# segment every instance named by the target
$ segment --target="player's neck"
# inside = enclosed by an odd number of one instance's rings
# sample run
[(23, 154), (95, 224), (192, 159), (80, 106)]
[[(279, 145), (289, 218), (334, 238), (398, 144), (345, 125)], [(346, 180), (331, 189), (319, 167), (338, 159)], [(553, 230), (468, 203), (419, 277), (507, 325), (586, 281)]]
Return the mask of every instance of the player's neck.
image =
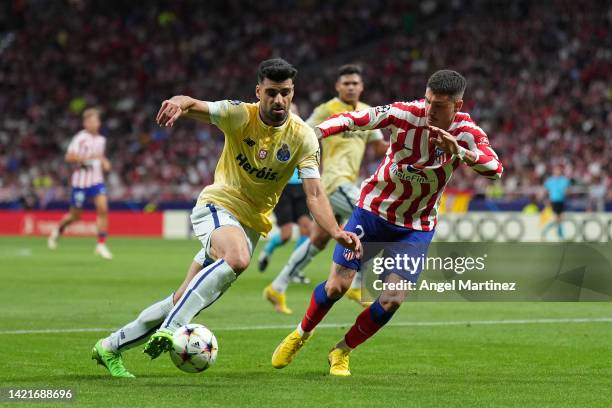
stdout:
[(349, 101), (343, 100), (339, 95), (338, 98), (341, 102), (345, 104), (353, 107), (353, 109), (356, 109), (359, 102), (358, 100), (354, 101)]

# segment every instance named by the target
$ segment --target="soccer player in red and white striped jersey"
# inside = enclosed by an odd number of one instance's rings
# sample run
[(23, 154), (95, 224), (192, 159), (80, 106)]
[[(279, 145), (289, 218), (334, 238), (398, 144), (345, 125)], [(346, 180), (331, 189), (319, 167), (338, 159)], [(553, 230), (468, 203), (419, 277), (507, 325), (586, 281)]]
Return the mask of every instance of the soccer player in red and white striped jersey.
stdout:
[[(323, 138), (349, 131), (387, 128), (391, 130), (390, 147), (375, 173), (362, 183), (359, 201), (344, 230), (358, 234), (362, 242), (391, 242), (403, 244), (385, 250), (402, 255), (409, 254), (413, 247), (418, 253), (425, 252), (433, 236), (437, 218), (437, 209), (441, 196), (455, 169), (462, 163), (468, 166), (481, 175), (494, 180), (500, 178), (503, 168), (484, 131), (471, 119), (469, 114), (461, 112), (466, 81), (458, 72), (443, 69), (433, 74), (428, 81), (424, 99), (411, 102), (402, 102), (334, 115), (315, 127), (318, 137)], [(334, 266), (328, 280), (315, 288), (308, 308), (299, 327), (282, 341), (273, 354), (272, 363), (275, 368), (282, 368), (289, 364), (317, 325), (335, 303), (349, 288), (356, 271), (360, 269), (362, 260), (353, 258), (349, 252), (337, 246), (333, 256)], [(407, 295), (407, 290), (383, 290), (377, 300), (359, 315), (355, 323), (329, 353), (330, 375), (349, 376), (349, 352), (375, 333), (389, 321)], [(410, 274), (398, 269), (390, 270), (386, 277), (390, 282), (409, 281), (416, 283), (422, 268), (415, 268)]]
[(97, 214), (98, 241), (94, 252), (106, 259), (112, 259), (112, 255), (106, 244), (108, 220), (108, 203), (104, 181), (104, 172), (110, 171), (111, 167), (109, 160), (104, 156), (106, 143), (106, 138), (98, 133), (101, 126), (100, 114), (98, 110), (93, 108), (83, 111), (83, 123), (84, 129), (75, 135), (68, 147), (65, 158), (66, 162), (74, 166), (71, 182), (72, 189), (70, 211), (64, 216), (59, 225), (51, 234), (48, 241), (49, 248), (53, 249), (57, 248), (57, 240), (67, 226), (80, 218), (83, 206), (87, 199), (93, 199)]

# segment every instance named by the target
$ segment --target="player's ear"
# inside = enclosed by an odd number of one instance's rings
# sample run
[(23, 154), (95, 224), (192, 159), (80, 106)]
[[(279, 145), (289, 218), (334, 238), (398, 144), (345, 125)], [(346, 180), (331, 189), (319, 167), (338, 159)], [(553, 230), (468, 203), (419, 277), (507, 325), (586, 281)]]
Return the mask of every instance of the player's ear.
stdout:
[(455, 112), (459, 112), (461, 109), (463, 105), (463, 101), (464, 100), (460, 99), (454, 102), (454, 110)]
[(261, 100), (260, 93), (260, 87), (258, 83), (256, 86), (255, 93), (258, 100)]

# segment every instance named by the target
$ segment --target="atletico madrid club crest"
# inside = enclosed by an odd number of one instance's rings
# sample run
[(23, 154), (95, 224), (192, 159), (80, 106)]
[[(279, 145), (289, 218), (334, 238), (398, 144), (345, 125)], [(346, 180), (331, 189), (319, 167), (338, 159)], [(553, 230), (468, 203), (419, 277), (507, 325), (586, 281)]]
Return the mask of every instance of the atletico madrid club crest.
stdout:
[(264, 149), (260, 149), (258, 155), (259, 159), (263, 160), (267, 158), (268, 152), (268, 151)]
[(345, 248), (343, 252), (343, 257), (348, 261), (352, 261), (354, 258), (355, 260), (355, 254), (352, 250)]

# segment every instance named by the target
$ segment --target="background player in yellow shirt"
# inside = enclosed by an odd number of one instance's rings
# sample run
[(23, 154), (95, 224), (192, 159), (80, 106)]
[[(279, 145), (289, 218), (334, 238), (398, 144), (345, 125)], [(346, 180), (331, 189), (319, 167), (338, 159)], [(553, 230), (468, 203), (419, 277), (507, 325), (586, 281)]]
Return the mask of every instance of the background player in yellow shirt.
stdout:
[[(356, 185), (366, 145), (373, 146), (376, 156), (380, 157), (384, 155), (388, 147), (380, 130), (364, 131), (345, 132), (339, 137), (322, 139), (323, 163), (322, 182), (326, 192), (329, 196), (332, 208), (338, 220), (345, 219), (352, 214), (353, 208), (359, 197), (360, 190)], [(271, 284), (264, 289), (264, 295), (273, 305), (276, 311), (290, 315), (291, 311), (287, 306), (285, 293), (291, 277), (299, 275), (317, 253), (323, 250), (332, 237), (321, 227), (314, 225), (310, 237), (294, 250), (285, 266)], [(332, 115), (339, 113), (365, 109), (368, 105), (359, 100), (364, 89), (361, 67), (351, 64), (341, 66), (338, 70), (335, 88), (338, 96), (318, 106), (307, 121), (308, 125), (314, 127)], [(351, 289), (347, 293), (348, 298), (361, 302), (361, 273), (355, 276)]]
[(271, 228), (269, 216), (293, 171), (297, 167), (302, 179), (309, 210), (322, 229), (347, 248), (360, 251), (360, 242), (355, 234), (342, 231), (336, 221), (319, 178), (319, 145), (313, 130), (289, 110), (294, 93), (294, 78), (298, 71), (283, 59), (270, 59), (259, 64), (256, 95), (260, 102), (252, 104), (235, 101), (205, 102), (185, 96), (177, 96), (163, 102), (156, 121), (162, 126), (172, 126), (177, 119), (184, 116), (216, 125), (225, 134), (225, 145), (216, 169), (214, 183), (202, 190), (191, 216), (194, 231), (203, 246), (196, 256), (182, 285), (170, 296), (148, 307), (137, 318), (106, 338), (99, 340), (93, 349), (93, 358), (108, 368), (113, 376), (129, 377), (133, 376), (123, 366), (121, 352), (143, 342), (151, 335), (144, 351), (153, 359), (172, 346), (172, 334), (178, 328), (189, 323), (200, 311), (215, 302), (249, 264), (252, 254), (260, 235), (265, 235)]

